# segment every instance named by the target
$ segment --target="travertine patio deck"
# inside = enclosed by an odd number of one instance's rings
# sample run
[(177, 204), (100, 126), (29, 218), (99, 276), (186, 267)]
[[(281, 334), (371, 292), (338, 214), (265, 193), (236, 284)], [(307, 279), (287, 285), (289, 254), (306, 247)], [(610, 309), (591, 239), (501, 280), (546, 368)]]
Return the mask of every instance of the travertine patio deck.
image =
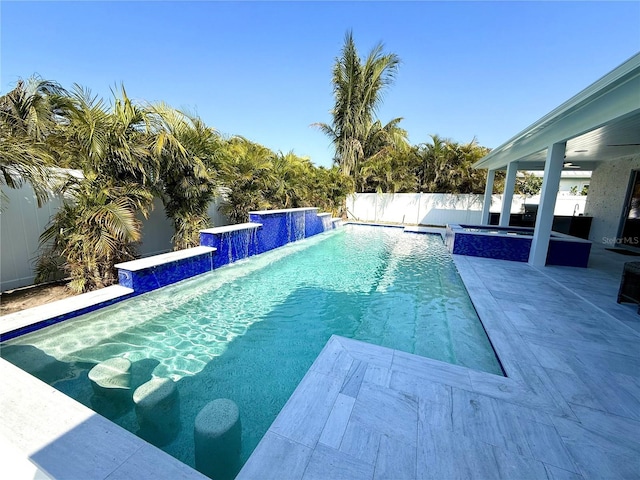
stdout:
[(549, 267), (538, 269), (515, 262), (456, 256), (456, 264), (507, 374), (505, 378), (339, 337), (332, 337), (237, 478), (241, 479), (401, 479), (408, 478), (461, 479), (545, 479), (590, 479), (640, 478), (640, 320), (635, 306), (615, 304), (623, 262), (635, 260), (594, 245), (591, 268)]

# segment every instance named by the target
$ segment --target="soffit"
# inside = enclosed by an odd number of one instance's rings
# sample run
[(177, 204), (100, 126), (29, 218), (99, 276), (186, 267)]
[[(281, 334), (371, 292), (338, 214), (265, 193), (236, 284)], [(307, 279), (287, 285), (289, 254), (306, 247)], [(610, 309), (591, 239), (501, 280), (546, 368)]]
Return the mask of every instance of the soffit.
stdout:
[(629, 156), (640, 154), (640, 54), (637, 54), (622, 65), (605, 76), (490, 153), (474, 165), (475, 168), (503, 169), (512, 161), (519, 161), (519, 169), (528, 170), (544, 169), (547, 149), (551, 144), (567, 141), (566, 160), (572, 167), (592, 171), (601, 161), (609, 161)]

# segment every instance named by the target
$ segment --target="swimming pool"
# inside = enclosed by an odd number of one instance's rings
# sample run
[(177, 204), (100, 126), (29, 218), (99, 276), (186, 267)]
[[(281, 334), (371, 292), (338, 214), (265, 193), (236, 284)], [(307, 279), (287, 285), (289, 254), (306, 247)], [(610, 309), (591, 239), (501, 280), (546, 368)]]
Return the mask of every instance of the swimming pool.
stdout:
[(351, 226), (310, 238), (191, 279), (3, 343), (2, 356), (136, 434), (138, 428), (133, 405), (117, 410), (96, 401), (86, 374), (96, 363), (122, 355), (133, 362), (133, 386), (142, 384), (154, 376), (176, 380), (180, 396), (181, 428), (176, 438), (162, 449), (193, 467), (193, 425), (196, 414), (211, 400), (221, 397), (233, 399), (240, 408), (242, 424), (242, 461), (247, 459), (332, 333), (498, 374), (503, 373), (450, 257), (439, 236), (403, 233), (403, 229)]

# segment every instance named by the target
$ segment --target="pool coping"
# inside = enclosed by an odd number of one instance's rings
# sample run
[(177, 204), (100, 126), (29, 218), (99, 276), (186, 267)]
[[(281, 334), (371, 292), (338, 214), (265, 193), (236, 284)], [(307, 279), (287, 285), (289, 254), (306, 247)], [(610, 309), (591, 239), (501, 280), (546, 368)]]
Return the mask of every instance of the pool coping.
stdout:
[[(216, 234), (233, 232), (239, 230), (256, 229), (262, 227), (262, 223), (250, 222), (247, 222), (239, 224), (234, 224), (217, 227), (214, 227), (200, 230), (199, 232), (202, 233)], [(322, 214), (318, 214), (319, 217)]]
[(253, 214), (258, 215), (277, 215), (284, 214), (292, 212), (298, 212), (305, 211), (318, 210), (320, 207), (297, 207), (299, 208), (279, 209), (270, 210), (248, 211), (249, 215)]
[(116, 264), (113, 267), (119, 270), (127, 270), (133, 272), (135, 272), (191, 258), (206, 254), (216, 252), (215, 248), (204, 246), (199, 246), (151, 256)]
[(120, 285), (113, 285), (111, 286), (59, 300), (42, 305), (6, 315), (0, 317), (0, 336), (30, 327), (34, 327), (46, 322), (50, 322), (55, 323), (56, 318), (63, 317), (68, 314), (122, 299), (134, 293), (134, 290)]
[[(515, 227), (511, 226), (505, 227), (493, 225), (461, 224), (449, 224), (447, 227), (457, 234), (466, 235), (493, 236), (497, 234), (493, 232), (477, 231), (465, 231), (465, 229), (474, 229), (495, 230), (498, 235), (508, 235), (508, 232), (526, 232), (531, 235), (522, 235), (525, 237), (533, 237), (533, 227)], [(551, 240), (562, 240), (571, 243), (575, 243), (594, 244), (591, 240), (573, 236), (552, 230), (550, 234)]]

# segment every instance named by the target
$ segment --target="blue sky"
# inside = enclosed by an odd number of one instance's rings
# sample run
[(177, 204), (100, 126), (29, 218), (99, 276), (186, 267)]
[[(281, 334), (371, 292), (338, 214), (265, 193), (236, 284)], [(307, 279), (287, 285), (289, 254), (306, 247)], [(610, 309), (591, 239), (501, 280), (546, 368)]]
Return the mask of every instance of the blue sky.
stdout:
[(318, 165), (330, 166), (333, 153), (329, 140), (310, 124), (331, 121), (332, 96), (331, 71), (347, 31), (352, 29), (361, 57), (380, 41), (402, 60), (395, 84), (387, 92), (377, 116), (384, 122), (399, 116), (412, 144), (426, 142), (433, 133), (465, 143), (475, 136), (481, 145), (496, 147), (640, 50), (640, 2), (304, 2), (180, 2), (176, 1), (40, 2), (2, 0), (1, 7), (0, 94), (11, 89), (19, 77), (26, 78), (36, 73), (70, 88), (75, 82), (108, 99), (111, 88), (123, 82), (131, 98), (152, 102), (160, 101), (199, 114), (206, 123), (226, 135), (239, 134), (275, 150), (308, 156)]

